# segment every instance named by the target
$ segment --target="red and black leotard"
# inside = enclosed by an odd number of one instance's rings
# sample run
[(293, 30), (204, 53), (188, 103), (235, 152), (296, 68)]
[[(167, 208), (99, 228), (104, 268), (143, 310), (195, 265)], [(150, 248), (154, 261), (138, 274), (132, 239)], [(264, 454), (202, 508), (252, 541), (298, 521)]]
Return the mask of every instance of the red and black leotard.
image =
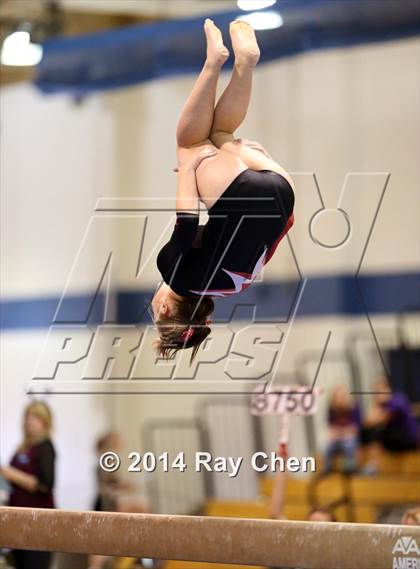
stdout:
[(202, 228), (201, 244), (196, 248), (194, 244), (199, 226), (199, 215), (190, 213), (178, 213), (175, 227), (170, 240), (160, 251), (157, 258), (157, 266), (165, 282), (177, 293), (182, 296), (198, 296), (207, 295), (215, 297), (223, 297), (239, 293), (250, 285), (262, 268), (271, 258), (280, 241), (293, 224), (294, 193), (290, 184), (283, 176), (270, 170), (256, 170), (246, 169), (238, 175), (213, 206), (208, 210), (209, 220)]

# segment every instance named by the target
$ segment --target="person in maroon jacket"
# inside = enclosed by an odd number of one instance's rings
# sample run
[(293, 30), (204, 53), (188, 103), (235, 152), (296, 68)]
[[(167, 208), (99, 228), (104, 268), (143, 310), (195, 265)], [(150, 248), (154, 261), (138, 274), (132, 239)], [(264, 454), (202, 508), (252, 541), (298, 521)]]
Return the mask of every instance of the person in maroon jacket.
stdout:
[[(13, 456), (9, 466), (0, 468), (0, 474), (11, 484), (11, 489), (8, 506), (21, 507), (55, 508), (53, 495), (55, 454), (54, 447), (50, 439), (52, 424), (52, 416), (49, 407), (41, 401), (36, 401), (30, 403), (25, 409), (23, 422), (24, 438)], [(16, 569), (48, 569), (51, 558), (51, 553), (38, 551), (14, 550), (13, 554), (15, 561)]]

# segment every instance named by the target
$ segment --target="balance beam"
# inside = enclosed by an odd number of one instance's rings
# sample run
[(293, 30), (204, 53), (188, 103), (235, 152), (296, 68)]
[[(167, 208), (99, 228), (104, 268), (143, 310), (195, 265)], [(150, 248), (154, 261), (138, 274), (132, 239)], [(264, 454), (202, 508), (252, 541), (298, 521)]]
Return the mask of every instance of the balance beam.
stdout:
[(271, 566), (308, 569), (393, 569), (393, 550), (400, 537), (415, 538), (420, 545), (420, 529), (409, 526), (264, 520), (209, 517), (90, 512), (24, 508), (0, 507), (0, 546), (10, 548), (118, 556)]

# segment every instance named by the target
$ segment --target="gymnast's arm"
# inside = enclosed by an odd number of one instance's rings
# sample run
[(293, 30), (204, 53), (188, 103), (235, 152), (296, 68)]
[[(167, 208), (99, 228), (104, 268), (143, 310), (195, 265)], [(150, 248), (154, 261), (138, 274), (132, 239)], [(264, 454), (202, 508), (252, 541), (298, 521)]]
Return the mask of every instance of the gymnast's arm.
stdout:
[(180, 253), (188, 251), (192, 247), (197, 235), (199, 216), (199, 196), (196, 179), (196, 165), (193, 163), (180, 166), (178, 170), (178, 182), (176, 200), (176, 208), (177, 218), (175, 228), (167, 249), (171, 252), (172, 256), (176, 256)]
[(190, 164), (180, 166), (177, 170), (178, 174), (178, 181), (176, 199), (176, 221), (174, 229), (170, 239), (160, 251), (157, 257), (157, 265), (159, 270), (164, 277), (168, 275), (177, 264), (182, 254), (187, 252), (191, 249), (196, 238), (199, 220), (199, 198), (196, 180), (195, 168)]
[(188, 164), (179, 167), (178, 172), (178, 182), (176, 200), (176, 208), (177, 214), (183, 212), (198, 215), (199, 211), (199, 197), (196, 179), (196, 170), (192, 165)]
[(215, 149), (205, 149), (198, 154), (191, 162), (179, 166), (176, 170), (178, 173), (178, 184), (176, 200), (176, 208), (177, 212), (188, 212), (198, 214), (199, 210), (199, 194), (196, 179), (196, 171), (202, 161), (217, 154)]
[(178, 176), (176, 203), (177, 220), (170, 240), (160, 251), (157, 258), (157, 265), (162, 275), (167, 275), (178, 262), (181, 254), (185, 253), (191, 249), (193, 245), (197, 246), (197, 234), (199, 226), (199, 194), (196, 179), (196, 170), (203, 160), (216, 154), (216, 150), (204, 150), (190, 163), (181, 165), (177, 168)]

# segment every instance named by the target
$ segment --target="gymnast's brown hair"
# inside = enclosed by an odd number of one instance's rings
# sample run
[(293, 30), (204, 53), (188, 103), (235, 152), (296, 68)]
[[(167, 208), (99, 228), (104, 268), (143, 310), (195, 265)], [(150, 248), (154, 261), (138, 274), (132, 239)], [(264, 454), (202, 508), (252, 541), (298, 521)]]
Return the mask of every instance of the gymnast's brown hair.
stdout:
[(191, 365), (196, 355), (201, 344), (211, 332), (209, 316), (214, 310), (214, 303), (211, 297), (184, 297), (183, 299), (174, 299), (174, 307), (169, 315), (162, 315), (156, 323), (159, 333), (159, 338), (155, 344), (155, 348), (159, 356), (167, 360), (174, 358), (176, 354), (179, 350), (192, 348), (192, 352), (190, 360)]

